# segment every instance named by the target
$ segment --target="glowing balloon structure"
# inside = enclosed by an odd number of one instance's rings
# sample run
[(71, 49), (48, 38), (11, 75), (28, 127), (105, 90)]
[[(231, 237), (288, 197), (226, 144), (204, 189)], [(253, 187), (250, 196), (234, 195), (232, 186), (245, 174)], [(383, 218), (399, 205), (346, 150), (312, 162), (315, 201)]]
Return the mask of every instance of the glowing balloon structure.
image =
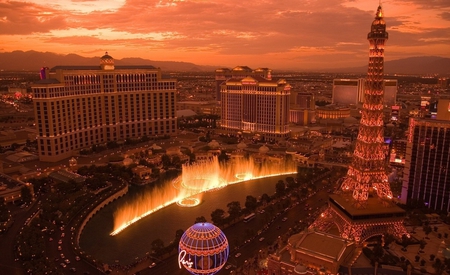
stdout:
[(179, 251), (178, 260), (180, 268), (183, 266), (193, 275), (212, 275), (218, 272), (226, 263), (229, 255), (229, 246), (227, 238), (219, 228), (210, 223), (196, 223), (185, 231), (179, 242)]

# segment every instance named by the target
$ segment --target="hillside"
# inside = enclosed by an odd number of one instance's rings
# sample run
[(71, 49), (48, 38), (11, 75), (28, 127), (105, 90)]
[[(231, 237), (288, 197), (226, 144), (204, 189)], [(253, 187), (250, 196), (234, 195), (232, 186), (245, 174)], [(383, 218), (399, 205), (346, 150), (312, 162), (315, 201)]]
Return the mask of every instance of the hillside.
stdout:
[[(25, 51), (15, 51), (11, 52), (0, 53), (0, 70), (9, 71), (35, 71), (44, 66), (51, 68), (58, 65), (99, 65), (99, 57), (84, 57), (74, 54), (62, 55), (49, 52)], [(389, 61), (385, 61), (385, 73), (390, 74), (408, 74), (419, 75), (442, 74), (450, 74), (450, 58), (446, 58), (434, 56), (421, 56)], [(186, 62), (164, 61), (156, 61), (139, 58), (124, 58), (115, 60), (115, 65), (152, 65), (156, 67), (160, 67), (163, 71), (174, 72), (213, 72), (215, 69), (224, 66), (204, 66)], [(329, 69), (325, 68), (321, 71), (325, 72), (352, 73), (367, 73), (367, 65), (359, 67), (335, 69)]]
[[(49, 52), (45, 52), (29, 51), (25, 52), (21, 51), (16, 51), (12, 52), (0, 53), (0, 70), (9, 71), (35, 71), (44, 66), (51, 68), (58, 65), (99, 65), (99, 57), (84, 57), (74, 54), (62, 55)], [(199, 71), (213, 71), (216, 67), (198, 65), (187, 62), (163, 61), (155, 61), (138, 58), (115, 59), (115, 65), (151, 65), (156, 67), (160, 67), (163, 71)]]

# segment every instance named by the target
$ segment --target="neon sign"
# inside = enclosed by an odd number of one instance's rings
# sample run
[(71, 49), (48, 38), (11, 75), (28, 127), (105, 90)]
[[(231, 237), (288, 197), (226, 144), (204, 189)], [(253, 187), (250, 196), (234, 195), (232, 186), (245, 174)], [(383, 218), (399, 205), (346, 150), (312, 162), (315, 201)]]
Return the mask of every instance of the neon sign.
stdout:
[(194, 263), (189, 259), (190, 260), (185, 260), (186, 255), (186, 251), (185, 250), (181, 250), (179, 253), (178, 258), (179, 267), (181, 270), (181, 265), (189, 267), (187, 268), (192, 268), (192, 267)]

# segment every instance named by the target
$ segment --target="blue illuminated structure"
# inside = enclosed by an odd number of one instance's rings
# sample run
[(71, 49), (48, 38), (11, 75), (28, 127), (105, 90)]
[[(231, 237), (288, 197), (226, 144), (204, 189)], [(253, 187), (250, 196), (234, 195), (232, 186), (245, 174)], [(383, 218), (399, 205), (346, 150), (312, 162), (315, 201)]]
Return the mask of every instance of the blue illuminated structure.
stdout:
[(216, 226), (210, 223), (196, 223), (185, 231), (179, 242), (179, 254), (178, 258), (180, 269), (183, 265), (192, 275), (212, 275), (218, 272), (226, 263), (229, 255), (229, 246), (228, 241), (224, 233)]

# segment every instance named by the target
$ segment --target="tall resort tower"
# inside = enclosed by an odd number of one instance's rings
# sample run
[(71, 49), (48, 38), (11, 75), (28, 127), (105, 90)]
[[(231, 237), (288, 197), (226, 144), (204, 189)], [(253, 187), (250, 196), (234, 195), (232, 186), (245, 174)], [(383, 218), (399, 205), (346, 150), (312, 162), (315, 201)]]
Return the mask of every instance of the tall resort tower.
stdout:
[(392, 195), (385, 168), (387, 164), (383, 147), (384, 139), (383, 124), (384, 78), (383, 74), (384, 58), (384, 46), (388, 36), (381, 6), (379, 6), (368, 36), (369, 44), (370, 42), (368, 72), (365, 86), (364, 99), (360, 126), (352, 161), (337, 193), (329, 196), (329, 207), (311, 227), (321, 230), (325, 230), (335, 224), (341, 236), (359, 243), (373, 236), (389, 233), (399, 237), (407, 233), (403, 223), (405, 211), (397, 206), (391, 201)]

